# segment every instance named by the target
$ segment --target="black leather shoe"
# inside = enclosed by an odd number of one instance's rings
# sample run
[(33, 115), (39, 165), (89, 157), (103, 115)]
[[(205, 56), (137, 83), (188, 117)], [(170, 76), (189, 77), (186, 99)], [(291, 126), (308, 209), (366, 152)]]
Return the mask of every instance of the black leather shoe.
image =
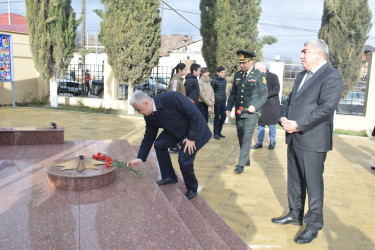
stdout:
[(221, 140), (220, 139), (219, 135), (214, 135), (213, 138), (217, 140)]
[(273, 150), (275, 148), (276, 144), (276, 142), (270, 142), (268, 149), (271, 150)]
[(256, 144), (250, 148), (254, 149), (263, 148), (262, 144), (257, 144), (259, 143)]
[(172, 153), (174, 153), (179, 154), (181, 150), (177, 145), (176, 147), (170, 148), (169, 152)]
[(290, 214), (290, 213), (285, 216), (277, 218), (273, 218), (272, 221), (274, 223), (283, 225), (290, 224), (297, 225), (301, 226), (302, 224), (302, 220), (296, 219), (293, 218)]
[(160, 186), (170, 184), (174, 184), (178, 182), (177, 178), (167, 178), (165, 179), (164, 179), (156, 181), (157, 185)]
[(222, 138), (226, 138), (225, 137), (222, 133), (219, 133), (218, 136)]
[(306, 228), (295, 240), (296, 243), (301, 244), (305, 244), (309, 243), (318, 236), (318, 231), (312, 229), (308, 229)]
[(250, 166), (250, 161), (249, 159), (245, 165), (246, 166)]
[(375, 170), (375, 166), (371, 166), (371, 169), (374, 170)]
[(197, 191), (187, 190), (185, 194), (185, 195), (189, 200), (193, 198), (195, 195), (196, 197)]
[(244, 172), (244, 168), (245, 167), (241, 166), (236, 165), (236, 167), (234, 171), (234, 173), (240, 174)]

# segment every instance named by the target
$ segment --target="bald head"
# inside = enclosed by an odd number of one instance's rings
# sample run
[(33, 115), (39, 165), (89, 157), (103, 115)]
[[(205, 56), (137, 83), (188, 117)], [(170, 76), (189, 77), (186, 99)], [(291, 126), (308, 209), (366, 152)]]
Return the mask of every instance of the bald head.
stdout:
[(262, 72), (262, 73), (266, 73), (266, 66), (265, 64), (261, 62), (257, 62), (254, 66), (254, 68)]

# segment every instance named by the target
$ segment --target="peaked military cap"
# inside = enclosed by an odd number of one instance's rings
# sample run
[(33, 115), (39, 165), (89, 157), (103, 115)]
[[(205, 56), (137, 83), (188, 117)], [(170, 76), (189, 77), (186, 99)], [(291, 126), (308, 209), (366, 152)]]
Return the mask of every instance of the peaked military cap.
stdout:
[(239, 57), (238, 62), (246, 62), (252, 59), (252, 58), (256, 56), (254, 52), (248, 52), (243, 50), (239, 50), (238, 49), (237, 54)]

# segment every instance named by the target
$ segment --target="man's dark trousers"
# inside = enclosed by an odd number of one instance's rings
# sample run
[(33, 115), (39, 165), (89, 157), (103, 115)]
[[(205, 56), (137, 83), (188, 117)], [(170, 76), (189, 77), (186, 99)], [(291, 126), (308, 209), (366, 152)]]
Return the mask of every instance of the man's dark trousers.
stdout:
[[(170, 156), (168, 149), (178, 143), (178, 139), (172, 134), (164, 130), (158, 137), (155, 142), (154, 146), (160, 168), (162, 179), (171, 178), (177, 178), (174, 170), (172, 164)], [(179, 166), (184, 179), (185, 184), (188, 190), (197, 191), (198, 187), (198, 182), (195, 176), (194, 171), (194, 167), (193, 163), (197, 152), (203, 145), (199, 145), (199, 141), (196, 141), (196, 150), (190, 156), (187, 149), (185, 153), (183, 152), (184, 146), (183, 144), (178, 157)]]
[[(309, 210), (306, 214), (304, 219), (309, 229), (320, 230), (323, 226), (323, 210), (324, 184), (323, 179), (324, 163), (327, 153), (323, 152), (304, 151), (295, 147), (291, 144), (288, 145), (288, 199), (289, 207), (292, 213), (292, 215), (295, 219), (300, 218), (300, 214), (303, 216), (306, 196), (306, 186), (309, 194)], [(317, 197), (313, 199), (310, 197)], [(300, 183), (305, 182), (307, 183)]]
[(214, 106), (214, 115), (215, 113), (214, 122), (214, 135), (218, 135), (221, 133), (223, 125), (226, 119), (226, 104), (224, 103), (215, 103)]

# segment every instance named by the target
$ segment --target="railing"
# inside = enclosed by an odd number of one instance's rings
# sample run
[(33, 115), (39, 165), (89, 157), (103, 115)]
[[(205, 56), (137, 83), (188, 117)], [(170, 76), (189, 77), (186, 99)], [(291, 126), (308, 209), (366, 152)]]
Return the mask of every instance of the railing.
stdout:
[[(361, 71), (360, 78), (357, 85), (343, 98), (340, 101), (337, 108), (337, 113), (340, 114), (359, 115), (363, 115), (365, 111), (366, 103), (366, 94), (368, 87), (368, 79), (367, 72), (368, 74), (368, 69), (367, 65), (362, 65)], [(303, 70), (302, 66), (299, 64), (285, 64), (284, 71), (284, 81), (282, 93), (282, 100), (285, 100), (290, 93), (294, 85), (295, 79), (299, 72)]]
[(70, 64), (67, 70), (62, 78), (57, 78), (58, 90), (58, 95), (71, 96), (101, 97), (104, 89), (103, 72), (104, 70), (102, 65), (88, 64), (84, 65), (78, 64)]
[[(165, 92), (169, 83), (172, 70), (173, 67), (165, 66), (156, 66), (152, 71), (149, 77), (144, 82), (135, 84), (135, 90), (140, 90), (151, 96), (157, 94), (164, 92)], [(127, 95), (128, 88), (125, 84), (121, 83), (119, 83), (118, 94), (118, 98), (119, 100), (123, 100), (127, 99), (128, 93)]]

